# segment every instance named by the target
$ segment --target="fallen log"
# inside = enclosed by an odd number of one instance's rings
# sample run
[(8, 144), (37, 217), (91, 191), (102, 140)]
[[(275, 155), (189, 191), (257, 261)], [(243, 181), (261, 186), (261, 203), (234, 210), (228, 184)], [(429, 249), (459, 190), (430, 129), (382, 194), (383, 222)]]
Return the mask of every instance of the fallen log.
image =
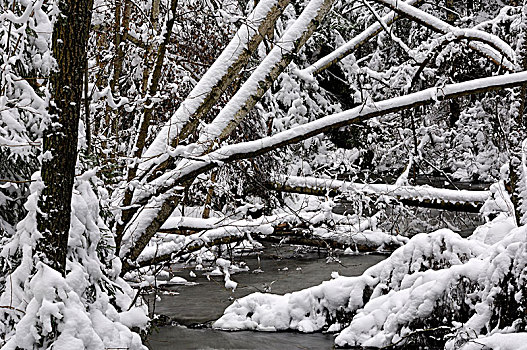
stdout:
[(381, 198), (385, 202), (397, 202), (411, 206), (429, 208), (452, 211), (456, 211), (478, 213), (484, 203), (490, 196), (490, 191), (477, 191), (445, 189), (428, 186), (401, 186), (381, 184), (365, 184), (329, 179), (323, 179), (312, 177), (280, 177), (277, 182), (267, 182), (266, 187), (274, 191), (303, 194), (319, 196), (325, 196), (334, 197), (338, 195), (346, 195), (346, 193), (357, 193), (376, 198)]
[(205, 247), (210, 247), (217, 246), (223, 244), (227, 244), (240, 242), (248, 238), (244, 236), (242, 237), (234, 236), (229, 236), (220, 238), (207, 242), (202, 241), (198, 243), (190, 245), (181, 250), (174, 252), (160, 254), (144, 260), (140, 260), (134, 267), (135, 269), (157, 264), (165, 264), (169, 263), (175, 259), (185, 255), (199, 250)]
[[(297, 225), (284, 222), (272, 225), (272, 232), (268, 232), (269, 228), (265, 227), (259, 232), (255, 231), (256, 227), (249, 227), (246, 233), (241, 227), (235, 235), (229, 229), (233, 226), (227, 226), (213, 229), (206, 227), (202, 230), (198, 230), (195, 226), (191, 228), (187, 227), (169, 228), (163, 229), (163, 233), (177, 235), (181, 233), (187, 234), (192, 231), (196, 237), (188, 243), (183, 245), (173, 245), (171, 249), (164, 248), (154, 249), (154, 253), (147, 257), (141, 256), (137, 264), (136, 268), (144, 267), (155, 264), (168, 263), (178, 258), (204, 248), (208, 248), (224, 244), (238, 243), (247, 240), (261, 243), (290, 244), (332, 249), (340, 249), (344, 250), (348, 248), (358, 252), (375, 252), (382, 248), (382, 251), (393, 251), (405, 243), (407, 238), (400, 236), (394, 236), (381, 232), (376, 232), (367, 230), (363, 232), (339, 231), (324, 236), (313, 233), (304, 223)], [(226, 235), (221, 237), (211, 238), (207, 236), (206, 232), (220, 229), (225, 229)]]

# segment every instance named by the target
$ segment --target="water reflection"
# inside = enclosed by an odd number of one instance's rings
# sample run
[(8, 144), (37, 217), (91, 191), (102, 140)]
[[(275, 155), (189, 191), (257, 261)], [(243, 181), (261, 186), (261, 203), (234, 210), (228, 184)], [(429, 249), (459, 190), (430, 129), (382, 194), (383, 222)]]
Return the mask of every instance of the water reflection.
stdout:
[(149, 341), (148, 347), (153, 350), (162, 350), (175, 349), (179, 350), (202, 349), (212, 350), (227, 349), (242, 349), (275, 350), (315, 349), (320, 350), (329, 349), (333, 349), (334, 339), (334, 335), (317, 333), (313, 334), (302, 334), (290, 332), (269, 333), (244, 331), (236, 332), (226, 332), (209, 329), (192, 329), (181, 326), (162, 327), (158, 333), (153, 335)]

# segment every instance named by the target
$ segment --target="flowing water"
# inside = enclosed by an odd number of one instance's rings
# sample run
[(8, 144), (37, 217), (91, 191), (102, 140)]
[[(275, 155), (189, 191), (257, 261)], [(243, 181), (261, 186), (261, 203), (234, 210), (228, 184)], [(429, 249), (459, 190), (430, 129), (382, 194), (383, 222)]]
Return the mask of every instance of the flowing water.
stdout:
[(334, 336), (329, 334), (302, 334), (291, 332), (274, 332), (270, 333), (246, 331), (240, 332), (224, 332), (211, 329), (210, 324), (222, 315), (224, 309), (232, 303), (234, 299), (242, 297), (253, 292), (264, 291), (279, 294), (295, 291), (319, 284), (323, 281), (330, 279), (332, 272), (337, 272), (341, 275), (350, 276), (360, 275), (364, 270), (385, 258), (381, 255), (343, 255), (336, 258), (327, 258), (327, 253), (323, 252), (297, 253), (294, 247), (283, 247), (278, 250), (274, 248), (268, 248), (258, 257), (247, 257), (242, 259), (249, 266), (250, 271), (236, 273), (231, 278), (239, 283), (235, 293), (225, 289), (222, 276), (209, 276), (210, 280), (200, 271), (195, 271), (196, 278), (190, 277), (190, 270), (183, 267), (174, 266), (173, 275), (183, 277), (189, 281), (199, 283), (192, 286), (183, 285), (165, 288), (170, 294), (161, 294), (155, 306), (156, 313), (168, 316), (178, 325), (161, 327), (150, 336), (147, 344), (151, 350), (182, 349), (326, 349), (332, 349)]

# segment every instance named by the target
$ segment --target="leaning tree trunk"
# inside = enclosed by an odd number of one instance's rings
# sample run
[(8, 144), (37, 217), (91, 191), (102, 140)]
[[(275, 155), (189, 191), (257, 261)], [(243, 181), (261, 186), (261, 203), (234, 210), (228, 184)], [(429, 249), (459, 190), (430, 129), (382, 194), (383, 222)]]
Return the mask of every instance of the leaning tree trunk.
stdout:
[(52, 51), (57, 63), (56, 69), (50, 76), (50, 88), (51, 100), (49, 106), (49, 112), (51, 120), (44, 134), (43, 147), (42, 179), (45, 186), (39, 200), (40, 212), (37, 219), (38, 229), (42, 236), (37, 248), (44, 262), (65, 275), (66, 256), (71, 212), (71, 200), (77, 153), (78, 127), (82, 102), (83, 75), (85, 66), (86, 53), (93, 0), (58, 0), (58, 7), (60, 12), (54, 25), (52, 40)]
[(195, 158), (184, 167), (167, 172), (162, 179), (165, 184), (153, 183), (157, 188), (156, 193), (147, 193), (134, 204), (134, 224), (129, 226), (122, 242), (120, 254), (122, 261), (122, 274), (131, 270), (135, 262), (155, 234), (164, 223), (178, 204), (180, 199), (180, 189), (189, 186), (197, 176), (221, 165), (243, 159), (253, 158), (289, 144), (296, 143), (317, 135), (348, 125), (360, 123), (375, 117), (437, 102), (454, 98), (520, 86), (527, 83), (527, 71), (508, 75), (479, 79), (461, 83), (432, 88), (408, 95), (361, 106), (307, 123), (263, 139), (225, 146), (211, 153)]
[[(335, 0), (311, 0), (297, 20), (284, 34), (277, 45), (277, 49), (273, 49), (256, 70), (224, 108), (211, 124), (212, 126), (205, 129), (200, 135), (200, 140), (203, 140), (198, 153), (206, 153), (212, 149), (213, 141), (219, 139), (223, 139), (228, 136), (254, 106), (267, 90), (271, 87), (272, 83), (289, 64), (294, 56), (316, 29), (330, 9)], [(147, 224), (141, 227), (142, 234), (137, 241), (133, 239), (133, 234), (127, 238), (131, 241), (121, 244), (120, 256), (123, 260), (122, 274), (126, 273), (137, 258), (157, 231), (171, 214), (179, 202), (179, 196), (176, 192), (161, 199), (156, 205), (156, 213), (146, 220)], [(185, 187), (190, 186), (196, 177), (192, 175), (180, 183)], [(128, 215), (128, 227), (137, 209), (133, 208), (125, 213)], [(123, 225), (123, 241), (126, 234), (126, 226)], [(178, 166), (184, 168), (186, 163), (179, 163)]]

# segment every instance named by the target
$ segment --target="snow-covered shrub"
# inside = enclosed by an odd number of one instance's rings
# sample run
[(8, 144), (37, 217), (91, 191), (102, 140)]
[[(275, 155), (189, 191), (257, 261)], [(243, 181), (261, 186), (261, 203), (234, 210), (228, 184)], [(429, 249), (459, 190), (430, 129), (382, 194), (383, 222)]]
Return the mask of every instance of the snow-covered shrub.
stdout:
[(41, 235), (36, 228), (37, 200), (43, 186), (39, 173), (34, 174), (31, 193), (25, 206), (28, 214), (17, 226), (15, 235), (2, 249), (1, 256), (12, 264), (11, 271), (6, 277), (5, 289), (0, 297), (0, 346), (4, 349), (32, 349), (36, 348), (71, 349), (98, 349), (115, 347), (133, 349), (143, 349), (140, 336), (129, 329), (145, 329), (148, 322), (146, 306), (134, 306), (134, 291), (119, 277), (120, 263), (112, 254), (114, 243), (112, 237), (104, 234), (107, 229), (99, 214), (98, 199), (91, 186), (90, 179), (95, 174), (92, 170), (76, 178), (72, 202), (71, 224), (65, 277), (50, 267), (34, 252)]
[(48, 119), (46, 110), (45, 91), (41, 86), (53, 63), (49, 51), (48, 42), (51, 36), (51, 23), (47, 13), (52, 11), (52, 6), (41, 0), (32, 2), (14, 2), (2, 0), (0, 6), (2, 13), (0, 20), (0, 237), (11, 236), (17, 222), (25, 215), (23, 206), (32, 173), (38, 169), (39, 163), (37, 159), (42, 133)]

